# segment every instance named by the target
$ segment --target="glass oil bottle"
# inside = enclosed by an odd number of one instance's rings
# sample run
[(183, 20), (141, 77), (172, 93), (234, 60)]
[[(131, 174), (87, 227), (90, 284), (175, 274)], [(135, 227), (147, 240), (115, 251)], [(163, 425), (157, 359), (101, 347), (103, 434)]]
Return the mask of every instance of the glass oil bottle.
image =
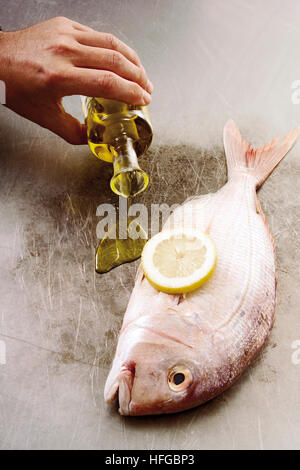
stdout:
[(84, 113), (86, 118), (88, 142), (91, 150), (97, 157), (105, 161), (113, 163), (114, 173), (110, 183), (112, 191), (121, 196), (129, 198), (135, 196), (145, 190), (148, 185), (148, 176), (140, 167), (138, 163), (138, 157), (144, 154), (152, 142), (153, 134), (148, 108), (144, 106), (135, 106), (114, 100), (99, 98), (83, 97), (82, 100)]

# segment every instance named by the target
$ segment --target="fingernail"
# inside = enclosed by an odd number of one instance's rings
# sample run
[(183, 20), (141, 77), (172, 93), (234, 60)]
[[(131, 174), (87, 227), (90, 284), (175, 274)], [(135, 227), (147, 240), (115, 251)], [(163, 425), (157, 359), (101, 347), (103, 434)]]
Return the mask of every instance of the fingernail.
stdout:
[(144, 105), (146, 105), (150, 103), (151, 101), (151, 95), (145, 91), (143, 91), (143, 99)]

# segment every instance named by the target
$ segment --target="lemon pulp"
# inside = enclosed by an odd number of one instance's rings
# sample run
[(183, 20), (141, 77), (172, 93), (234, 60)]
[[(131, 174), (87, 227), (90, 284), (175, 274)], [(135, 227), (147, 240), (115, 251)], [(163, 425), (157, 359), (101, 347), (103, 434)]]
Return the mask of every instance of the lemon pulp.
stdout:
[(168, 293), (186, 293), (198, 288), (211, 277), (215, 268), (217, 259), (216, 248), (214, 243), (210, 237), (204, 233), (194, 229), (176, 229), (172, 230), (166, 230), (156, 235), (146, 243), (142, 255), (142, 265), (144, 273), (149, 282), (159, 290)]

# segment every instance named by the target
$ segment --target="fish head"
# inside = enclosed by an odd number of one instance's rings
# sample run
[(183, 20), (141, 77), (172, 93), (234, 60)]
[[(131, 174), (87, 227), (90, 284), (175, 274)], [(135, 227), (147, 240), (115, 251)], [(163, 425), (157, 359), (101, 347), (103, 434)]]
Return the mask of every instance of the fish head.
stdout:
[[(207, 393), (211, 393), (211, 387), (207, 380), (207, 364), (203, 365), (201, 358), (207, 361), (208, 350), (205, 339), (203, 337), (203, 352), (199, 347), (195, 350), (194, 346), (182, 341), (185, 336), (184, 325), (180, 324), (176, 334), (171, 331), (164, 331), (162, 327), (158, 331), (154, 328), (140, 333), (135, 341), (133, 337), (122, 338), (127, 343), (126, 354), (121, 353), (117, 354), (105, 388), (105, 398), (108, 403), (118, 397), (120, 414), (137, 416), (142, 415), (172, 413), (182, 411), (193, 407), (204, 401)], [(189, 327), (189, 335), (191, 338), (191, 332)]]

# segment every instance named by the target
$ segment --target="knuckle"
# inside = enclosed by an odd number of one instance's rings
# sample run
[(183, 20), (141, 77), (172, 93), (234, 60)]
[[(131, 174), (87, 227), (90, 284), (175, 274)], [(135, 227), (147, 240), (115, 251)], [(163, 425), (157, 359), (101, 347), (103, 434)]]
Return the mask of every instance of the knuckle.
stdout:
[(51, 88), (52, 86), (56, 86), (57, 84), (60, 80), (60, 74), (57, 70), (53, 69), (54, 70), (47, 70), (44, 75), (44, 82), (47, 87)]
[(114, 67), (118, 68), (121, 65), (122, 61), (122, 57), (120, 53), (116, 51), (113, 51), (111, 54), (111, 66)]
[(130, 91), (129, 93), (131, 101), (136, 102), (141, 102), (143, 99), (143, 91), (139, 85), (133, 83), (130, 87)]
[(71, 20), (67, 18), (62, 16), (58, 16), (53, 19), (56, 32), (59, 35), (64, 35), (71, 30), (71, 26), (72, 24)]
[(60, 37), (51, 47), (52, 51), (57, 55), (63, 55), (61, 56), (69, 55), (72, 51), (73, 53), (74, 46), (71, 41), (70, 41), (65, 37)]
[(66, 75), (62, 70), (54, 69), (50, 69), (44, 72), (44, 85), (47, 89), (58, 90), (58, 87), (62, 86), (66, 79)]
[(114, 49), (118, 48), (117, 47), (118, 41), (116, 37), (112, 34), (108, 33), (106, 35), (106, 40), (108, 44), (109, 48)]
[(103, 73), (99, 78), (99, 86), (107, 91), (109, 91), (113, 90), (116, 84), (116, 82), (115, 75), (112, 73), (106, 72), (108, 73)]
[(63, 16), (58, 16), (53, 19), (55, 20), (57, 24), (62, 25), (63, 25), (70, 21), (69, 19)]
[(134, 49), (128, 46), (128, 50), (130, 55), (130, 60), (138, 66), (141, 66), (141, 62), (137, 53)]

